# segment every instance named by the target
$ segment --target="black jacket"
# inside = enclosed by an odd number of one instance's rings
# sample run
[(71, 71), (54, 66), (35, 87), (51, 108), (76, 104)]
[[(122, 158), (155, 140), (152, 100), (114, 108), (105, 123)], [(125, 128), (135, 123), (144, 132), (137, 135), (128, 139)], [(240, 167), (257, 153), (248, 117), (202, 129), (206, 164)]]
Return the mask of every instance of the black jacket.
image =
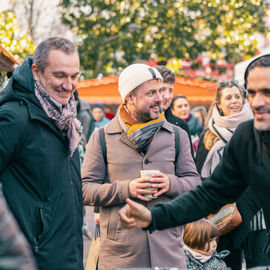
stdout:
[(170, 106), (165, 112), (165, 117), (168, 122), (177, 126), (183, 129), (187, 132), (189, 138), (191, 150), (191, 152), (194, 159), (193, 147), (192, 146), (192, 142), (190, 134), (190, 131), (187, 122), (180, 118), (172, 114)]
[[(241, 215), (242, 219), (242, 223), (235, 229), (233, 234), (229, 234), (229, 238), (233, 236), (233, 243), (235, 247), (239, 248), (247, 236), (250, 230), (250, 223), (254, 216), (258, 211), (260, 209), (260, 205), (258, 200), (256, 196), (249, 186), (243, 193), (237, 201), (237, 207)], [(201, 174), (201, 171), (208, 154), (209, 150), (206, 149), (204, 145), (204, 139), (206, 132), (210, 129), (206, 128), (203, 132), (200, 137), (200, 141), (199, 142), (195, 161), (198, 172)], [(227, 237), (227, 235), (223, 235), (222, 238)]]
[[(268, 131), (260, 133), (254, 130), (253, 119), (239, 125), (227, 146), (225, 147), (222, 161), (216, 168), (210, 177), (193, 190), (165, 204), (160, 204), (151, 209), (153, 221), (151, 225), (148, 229), (163, 229), (188, 223), (206, 216), (210, 213), (215, 213), (224, 204), (237, 201), (237, 200), (247, 187), (251, 188), (258, 200), (264, 212), (267, 229), (270, 229), (270, 199), (269, 195), (270, 185), (270, 142), (269, 138), (270, 132)], [(258, 137), (256, 142), (255, 135)]]
[(77, 149), (69, 159), (69, 142), (65, 133), (58, 131), (52, 120), (48, 118), (34, 94), (34, 83), (31, 68), (32, 61), (29, 57), (15, 70), (14, 74), (6, 88), (0, 95), (0, 180), (3, 185), (4, 194), (12, 211), (31, 246), (38, 265), (39, 270), (76, 270), (83, 269), (82, 258), (83, 253), (82, 230), (82, 198), (79, 155)]

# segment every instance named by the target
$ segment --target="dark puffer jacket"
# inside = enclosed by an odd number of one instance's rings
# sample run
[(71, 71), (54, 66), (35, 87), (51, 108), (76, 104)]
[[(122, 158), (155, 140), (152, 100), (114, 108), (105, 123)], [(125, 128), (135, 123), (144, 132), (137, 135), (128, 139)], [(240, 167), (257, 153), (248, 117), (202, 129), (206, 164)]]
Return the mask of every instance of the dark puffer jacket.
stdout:
[(43, 110), (34, 95), (34, 83), (31, 68), (32, 61), (29, 57), (15, 70), (14, 74), (6, 88), (0, 95), (0, 180), (3, 185), (4, 194), (8, 203), (22, 230), (32, 247), (39, 269), (49, 270), (76, 270), (83, 269), (82, 258), (82, 199), (79, 156), (77, 149), (69, 159), (69, 142), (65, 133), (59, 131)]

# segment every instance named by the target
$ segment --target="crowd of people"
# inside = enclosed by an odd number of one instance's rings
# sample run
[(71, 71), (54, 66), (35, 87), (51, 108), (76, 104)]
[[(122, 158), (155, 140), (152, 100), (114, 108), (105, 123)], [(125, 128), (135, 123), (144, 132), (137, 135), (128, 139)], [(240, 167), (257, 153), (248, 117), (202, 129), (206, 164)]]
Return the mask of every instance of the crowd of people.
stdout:
[[(0, 140), (5, 143), (0, 144), (0, 178), (3, 195), (0, 189), (1, 206), (0, 211), (0, 269), (83, 270), (83, 233), (87, 226), (83, 222), (83, 205), (95, 206), (95, 223), (100, 226), (101, 240), (97, 269), (104, 270), (141, 267), (176, 267), (180, 269), (224, 269), (241, 270), (244, 262), (247, 268), (258, 267), (265, 269), (270, 265), (270, 242), (268, 238), (270, 223), (269, 189), (270, 170), (270, 55), (258, 57), (246, 68), (244, 87), (236, 81), (219, 82), (215, 98), (210, 108), (203, 106), (192, 107), (185, 95), (174, 95), (175, 74), (164, 66), (151, 67), (141, 63), (131, 64), (120, 73), (118, 90), (122, 100), (115, 115), (107, 117), (103, 104), (88, 104), (79, 97), (76, 89), (79, 73), (79, 57), (76, 45), (64, 38), (57, 37), (47, 39), (40, 43), (32, 57), (28, 57), (14, 72), (7, 86), (0, 94)], [(235, 201), (243, 223), (227, 234), (221, 235), (217, 226), (207, 219), (208, 214), (217, 212), (224, 205)], [(140, 170), (155, 170), (152, 176), (147, 178), (141, 176)]]

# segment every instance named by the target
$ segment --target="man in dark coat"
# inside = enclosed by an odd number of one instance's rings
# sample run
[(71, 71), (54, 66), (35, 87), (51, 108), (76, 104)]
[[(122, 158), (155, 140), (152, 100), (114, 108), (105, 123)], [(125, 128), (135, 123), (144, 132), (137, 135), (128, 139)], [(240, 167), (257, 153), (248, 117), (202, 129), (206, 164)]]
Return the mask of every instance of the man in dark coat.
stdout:
[(76, 46), (71, 42), (63, 38), (50, 38), (40, 43), (32, 58), (27, 58), (15, 71), (7, 86), (0, 95), (0, 180), (3, 186), (3, 191), (10, 208), (27, 239), (32, 249), (39, 270), (76, 270), (83, 269), (82, 214), (82, 198), (79, 155), (77, 147), (81, 140), (82, 130), (79, 122), (76, 118), (76, 104), (73, 93), (77, 84), (79, 69), (79, 58)]
[[(137, 226), (142, 228), (146, 228), (152, 231), (156, 229), (163, 229), (191, 222), (206, 216), (210, 213), (216, 213), (224, 204), (237, 201), (240, 195), (249, 187), (253, 190), (263, 210), (267, 229), (270, 230), (270, 199), (269, 195), (270, 185), (270, 79), (270, 55), (265, 55), (257, 58), (248, 65), (245, 74), (245, 86), (249, 94), (248, 99), (254, 114), (254, 119), (243, 123), (238, 127), (224, 151), (222, 162), (216, 168), (212, 175), (194, 190), (182, 195), (167, 203), (159, 204), (152, 208), (150, 210), (130, 200), (127, 200), (128, 204), (120, 211), (120, 217), (124, 226), (129, 227)], [(270, 242), (268, 241), (265, 250), (266, 254), (270, 257)]]
[(189, 138), (191, 149), (192, 155), (193, 157), (193, 151), (192, 142), (189, 129), (187, 122), (173, 114), (170, 107), (173, 96), (175, 81), (176, 77), (174, 73), (169, 69), (164, 66), (156, 66), (157, 69), (161, 75), (163, 79), (162, 87), (161, 87), (159, 91), (161, 95), (162, 98), (161, 107), (165, 113), (165, 117), (168, 122), (177, 126), (183, 129), (187, 132)]

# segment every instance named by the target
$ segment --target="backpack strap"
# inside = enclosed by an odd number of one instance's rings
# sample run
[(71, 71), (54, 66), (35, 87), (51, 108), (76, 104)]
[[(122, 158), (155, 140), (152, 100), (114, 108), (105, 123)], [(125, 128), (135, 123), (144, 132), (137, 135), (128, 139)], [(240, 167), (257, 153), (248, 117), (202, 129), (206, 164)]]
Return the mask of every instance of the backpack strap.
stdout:
[(107, 165), (107, 150), (106, 145), (105, 134), (104, 127), (100, 127), (102, 128), (99, 128), (99, 139), (102, 153), (105, 164)]
[[(102, 128), (99, 128), (99, 137), (101, 149), (103, 157), (105, 164), (107, 164), (107, 150), (106, 145), (105, 134), (104, 127), (100, 127)], [(179, 153), (179, 133), (176, 126), (172, 124), (175, 136), (175, 159), (174, 163), (176, 164), (178, 159)]]
[(178, 130), (176, 126), (172, 124), (175, 136), (175, 159), (174, 164), (176, 164), (178, 159), (179, 153), (179, 134)]
[(88, 142), (95, 128), (95, 121), (91, 112), (91, 109), (88, 109), (87, 111), (90, 117), (90, 121), (87, 135), (86, 142)]

